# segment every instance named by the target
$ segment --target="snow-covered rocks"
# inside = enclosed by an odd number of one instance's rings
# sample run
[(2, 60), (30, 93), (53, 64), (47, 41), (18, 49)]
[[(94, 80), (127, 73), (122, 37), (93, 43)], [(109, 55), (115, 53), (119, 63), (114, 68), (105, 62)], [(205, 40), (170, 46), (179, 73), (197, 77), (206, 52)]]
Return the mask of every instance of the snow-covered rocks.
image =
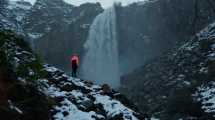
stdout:
[(27, 10), (31, 9), (32, 6), (31, 3), (24, 1), (9, 1), (9, 5), (6, 7), (11, 10), (16, 9), (20, 9)]
[(203, 85), (199, 87), (198, 88), (196, 92), (193, 96), (195, 96), (196, 100), (202, 103), (202, 108), (205, 112), (213, 114), (214, 118), (215, 116), (215, 84), (214, 82), (210, 82), (212, 83), (209, 83), (209, 85)]
[[(164, 115), (166, 110), (169, 120), (172, 117), (179, 117), (176, 119), (186, 119), (192, 117), (196, 119), (215, 119), (210, 115), (214, 113), (214, 90), (215, 86), (210, 84), (210, 82), (215, 80), (215, 51), (214, 47), (215, 41), (215, 24), (213, 23), (208, 26), (190, 39), (189, 41), (185, 41), (183, 45), (171, 50), (148, 64), (147, 64), (133, 73), (125, 77), (124, 83), (127, 85), (123, 88), (126, 94), (127, 92), (131, 99), (135, 99), (138, 103), (139, 106), (148, 106), (149, 112), (153, 112), (157, 110), (154, 114)], [(189, 111), (184, 115), (185, 110)], [(167, 112), (172, 111), (171, 115)], [(134, 95), (134, 91), (138, 91)], [(198, 97), (196, 101), (196, 93)], [(163, 110), (159, 111), (161, 107)], [(164, 98), (162, 96), (168, 96)], [(196, 109), (194, 110), (188, 110), (190, 109)]]
[(24, 1), (10, 1), (10, 0), (7, 2), (9, 3), (5, 5), (5, 7), (1, 9), (0, 14), (0, 29), (5, 29), (15, 31), (17, 34), (24, 35), (24, 33), (22, 25), (23, 20), (26, 16), (27, 12), (29, 12), (32, 7), (31, 3)]
[[(53, 119), (58, 120), (68, 120), (72, 119), (81, 120), (100, 120), (111, 119), (116, 120), (120, 119), (127, 120), (137, 120), (142, 119), (139, 114), (124, 105), (118, 100), (111, 96), (110, 96), (103, 94), (102, 88), (100, 86), (94, 85), (90, 87), (87, 86), (85, 81), (67, 76), (65, 73), (58, 69), (49, 65), (45, 65), (45, 69), (48, 73), (49, 78), (39, 80), (40, 84), (45, 87), (40, 87), (40, 90), (48, 96), (50, 96), (54, 99), (59, 102), (52, 110), (55, 114), (53, 115)], [(113, 92), (113, 96), (116, 96), (120, 94), (116, 92)]]
[[(11, 102), (9, 102), (9, 109), (16, 112), (23, 117), (29, 117), (27, 109), (31, 109), (33, 112), (30, 114), (36, 113), (41, 112), (48, 116), (50, 114), (50, 119), (57, 120), (123, 120), (144, 120), (139, 113), (135, 112), (129, 103), (129, 101), (119, 93), (113, 90), (107, 94), (103, 91), (102, 87), (77, 78), (73, 78), (67, 75), (61, 70), (47, 64), (43, 65), (32, 51), (28, 46), (29, 45), (20, 38), (9, 32), (0, 32), (0, 49), (1, 55), (0, 62), (2, 65), (2, 61), (7, 63), (13, 77), (14, 81), (16, 85), (13, 97), (10, 97)], [(19, 104), (19, 99), (25, 99), (22, 104)], [(21, 91), (24, 95), (19, 94), (17, 93)], [(37, 101), (35, 104), (30, 101)], [(44, 106), (38, 106), (38, 104), (42, 104)], [(47, 120), (44, 116), (43, 120)], [(41, 110), (42, 107), (45, 110)], [(36, 107), (33, 105), (37, 105)], [(32, 98), (30, 97), (35, 96)]]

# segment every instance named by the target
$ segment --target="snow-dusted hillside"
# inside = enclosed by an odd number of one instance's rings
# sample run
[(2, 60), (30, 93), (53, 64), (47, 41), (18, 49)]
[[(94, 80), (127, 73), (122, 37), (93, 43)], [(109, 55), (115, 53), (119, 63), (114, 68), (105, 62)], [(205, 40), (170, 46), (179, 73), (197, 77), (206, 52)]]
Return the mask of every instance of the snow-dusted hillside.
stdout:
[[(0, 104), (4, 104), (4, 105), (8, 110), (7, 114), (4, 115), (7, 119), (11, 113), (9, 112), (15, 112), (14, 114), (20, 118), (25, 119), (29, 117), (29, 115), (33, 114), (32, 117), (37, 116), (41, 116), (36, 112), (41, 112), (46, 115), (50, 114), (49, 118), (55, 120), (141, 120), (143, 119), (140, 114), (128, 107), (129, 106), (133, 108), (131, 104), (119, 93), (112, 90), (109, 92), (105, 92), (101, 86), (94, 85), (93, 83), (76, 78), (72, 78), (67, 75), (62, 71), (52, 66), (48, 65), (41, 66), (42, 64), (24, 41), (20, 38), (18, 38), (13, 34), (9, 32), (0, 32), (0, 52), (2, 57), (0, 59), (0, 73), (6, 68), (10, 69), (11, 72), (6, 74), (13, 75), (11, 83), (12, 84), (14, 80), (16, 84), (20, 85), (20, 87), (15, 87), (16, 91), (24, 90), (25, 91), (31, 91), (31, 95), (37, 94), (32, 99), (39, 96), (41, 97), (34, 99), (38, 100), (37, 107), (33, 107), (32, 103), (31, 102), (31, 98), (25, 98), (25, 95), (13, 94), (9, 91), (1, 91), (5, 86), (1, 90), (0, 88), (0, 93), (7, 94), (8, 97), (0, 100)], [(0, 77), (0, 83), (10, 82)], [(4, 112), (0, 108), (0, 115), (2, 116)], [(49, 105), (49, 107), (45, 109), (41, 109), (44, 107)], [(41, 120), (47, 120), (46, 116)], [(24, 101), (19, 101), (20, 99), (24, 99)], [(41, 107), (39, 104), (41, 101)], [(32, 114), (31, 111), (35, 111)]]
[(202, 109), (206, 112), (212, 114), (213, 114), (214, 118), (215, 117), (214, 112), (215, 114), (215, 93), (214, 95), (215, 91), (215, 83), (213, 82), (208, 83), (207, 85), (203, 85), (199, 87), (198, 88), (198, 89), (194, 95), (193, 95), (196, 99), (198, 101), (202, 103)]
[(93, 120), (114, 119), (119, 120), (117, 119), (130, 120), (138, 120), (138, 117), (134, 116), (139, 114), (137, 113), (136, 113), (128, 107), (124, 106), (121, 102), (113, 98), (119, 95), (117, 92), (113, 93), (113, 97), (106, 95), (105, 94), (102, 90), (101, 86), (94, 85), (89, 83), (86, 81), (75, 78), (71, 78), (61, 71), (53, 67), (46, 65), (45, 64), (45, 69), (48, 73), (50, 77), (51, 78), (45, 79), (41, 79), (39, 80), (40, 84), (45, 85), (39, 89), (46, 94), (46, 95), (56, 99), (59, 101), (59, 104), (52, 109), (57, 113), (53, 115), (53, 119), (60, 120), (86, 120)]
[(215, 58), (215, 22), (207, 27), (198, 34), (197, 34), (199, 42), (191, 46), (186, 47), (191, 50), (202, 43), (204, 43), (204, 47), (208, 48), (206, 49), (208, 50), (204, 52), (204, 55), (207, 56), (205, 61), (206, 65), (202, 64), (202, 68), (198, 71), (207, 76), (203, 78), (202, 77), (203, 84), (197, 88), (197, 89), (194, 95), (193, 95), (196, 99), (197, 101), (201, 102), (202, 106), (202, 109), (206, 112), (213, 115), (215, 118), (215, 93), (214, 95), (215, 89), (215, 82), (214, 84), (215, 76), (215, 70), (214, 66)]
[(22, 1), (8, 1), (6, 4), (5, 2), (2, 8), (1, 6), (0, 17), (0, 29), (9, 29), (15, 31), (19, 34), (24, 34), (23, 27), (21, 26), (22, 22), (22, 21), (24, 18), (27, 12), (31, 9), (32, 5), (28, 2)]
[[(192, 119), (214, 119), (212, 116), (215, 114), (214, 109), (214, 100), (215, 96), (214, 91), (215, 69), (215, 24), (210, 24), (208, 26), (193, 37), (183, 45), (172, 50), (164, 54), (158, 58), (147, 64), (141, 68), (126, 76), (123, 83), (122, 91), (129, 96), (132, 100), (137, 101), (137, 105), (142, 107), (149, 108), (146, 112), (156, 115), (162, 119), (168, 118), (169, 119), (181, 118), (186, 119), (194, 118)], [(138, 91), (134, 95), (134, 91)]]

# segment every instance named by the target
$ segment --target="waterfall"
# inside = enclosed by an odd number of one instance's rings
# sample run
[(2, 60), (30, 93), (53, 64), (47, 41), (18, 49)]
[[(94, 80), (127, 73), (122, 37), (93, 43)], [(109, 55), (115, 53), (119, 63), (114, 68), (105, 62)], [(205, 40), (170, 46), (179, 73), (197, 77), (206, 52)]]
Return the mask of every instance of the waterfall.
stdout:
[(113, 7), (106, 10), (102, 13), (96, 17), (92, 25), (91, 25), (89, 33), (88, 38), (84, 45), (84, 48), (86, 52), (83, 58), (82, 62), (82, 66), (81, 73), (83, 78), (87, 80), (91, 80), (96, 82), (98, 84), (105, 84), (105, 83), (109, 84), (113, 87), (116, 88), (119, 86), (120, 82), (119, 67), (119, 63), (118, 59), (119, 59), (117, 35), (116, 26), (116, 16), (115, 7)]

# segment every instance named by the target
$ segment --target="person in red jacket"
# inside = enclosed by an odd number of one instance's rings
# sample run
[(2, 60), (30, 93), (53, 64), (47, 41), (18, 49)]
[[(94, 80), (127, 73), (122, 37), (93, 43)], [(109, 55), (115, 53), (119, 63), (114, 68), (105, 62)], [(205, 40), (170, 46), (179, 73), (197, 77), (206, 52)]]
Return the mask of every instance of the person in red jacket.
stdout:
[(72, 77), (77, 77), (77, 71), (79, 64), (79, 59), (78, 54), (77, 56), (76, 54), (72, 56), (70, 60), (72, 67)]

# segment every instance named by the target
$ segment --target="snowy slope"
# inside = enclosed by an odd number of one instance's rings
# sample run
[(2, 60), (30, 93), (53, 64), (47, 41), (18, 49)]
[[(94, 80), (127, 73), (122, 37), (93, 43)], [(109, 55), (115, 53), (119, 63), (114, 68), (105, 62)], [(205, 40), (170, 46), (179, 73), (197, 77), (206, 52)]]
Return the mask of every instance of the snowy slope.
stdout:
[[(52, 100), (51, 108), (47, 111), (41, 111), (44, 112), (49, 112), (51, 115), (51, 119), (56, 120), (139, 120), (143, 119), (140, 114), (126, 106), (130, 106), (132, 105), (122, 103), (129, 103), (123, 98), (121, 103), (118, 98), (122, 97), (121, 93), (115, 92), (113, 89), (111, 95), (104, 92), (101, 86), (94, 85), (93, 83), (78, 79), (79, 78), (73, 78), (67, 75), (62, 71), (52, 66), (48, 65), (41, 66), (41, 63), (25, 42), (20, 38), (15, 37), (12, 33), (5, 33), (0, 32), (0, 40), (1, 38), (0, 47), (0, 52), (4, 53), (6, 58), (1, 58), (0, 63), (6, 59), (9, 62), (11, 71), (15, 74), (14, 78), (16, 78), (18, 83), (24, 86), (29, 85), (36, 86), (37, 90), (36, 90), (31, 94), (38, 93), (43, 93), (49, 101), (49, 105)], [(19, 107), (14, 99), (12, 103), (16, 105), (11, 105), (10, 109), (14, 109), (21, 115), (25, 116), (27, 112), (25, 107)], [(8, 102), (12, 101), (9, 98)]]
[[(215, 86), (214, 79), (215, 81), (214, 74), (215, 74), (214, 71), (215, 53), (215, 23), (214, 23), (210, 25), (203, 30), (197, 35), (199, 39), (199, 43), (204, 42), (208, 45), (208, 51), (204, 53), (207, 57), (207, 64), (209, 64), (210, 65), (203, 66), (200, 70), (201, 73), (204, 74), (208, 74), (212, 77), (206, 77), (202, 80), (207, 82), (198, 87), (195, 94), (194, 95), (197, 100), (198, 101), (202, 103), (202, 109), (206, 112), (212, 114), (215, 118)], [(192, 49), (199, 44), (195, 44), (195, 46), (186, 47), (189, 49)]]
[[(119, 101), (109, 96), (105, 95), (103, 95), (103, 92), (101, 87), (96, 85), (86, 85), (89, 84), (82, 80), (75, 78), (70, 77), (65, 74), (61, 71), (53, 67), (46, 65), (45, 66), (45, 70), (49, 73), (51, 77), (51, 81), (47, 79), (42, 79), (38, 81), (42, 82), (40, 83), (45, 85), (46, 86), (40, 89), (45, 93), (45, 94), (54, 98), (59, 99), (60, 102), (58, 106), (55, 106), (53, 110), (57, 113), (53, 115), (54, 119), (59, 120), (74, 120), (72, 119), (82, 120), (109, 119), (120, 119), (120, 118), (124, 120), (138, 120), (138, 118), (134, 115), (138, 113), (136, 113), (132, 110), (125, 106)], [(119, 93), (115, 93), (116, 96)], [(51, 84), (54, 83), (56, 84)], [(100, 108), (95, 108), (98, 107)]]
[[(175, 48), (150, 62), (144, 66), (138, 69), (131, 74), (126, 76), (123, 82), (122, 90), (133, 100), (137, 101), (137, 105), (143, 108), (148, 106), (149, 110), (147, 111), (142, 110), (147, 113), (147, 112), (153, 115), (157, 115), (163, 119), (167, 118), (169, 119), (180, 118), (187, 119), (191, 117), (198, 119), (215, 119), (210, 115), (214, 115), (214, 97), (215, 99), (214, 91), (215, 69), (215, 27), (215, 23), (209, 25), (182, 45)], [(134, 91), (139, 91), (135, 93)]]
[(213, 116), (215, 116), (214, 114), (215, 112), (215, 93), (214, 95), (215, 91), (215, 83), (213, 82), (212, 82), (208, 85), (203, 85), (200, 87), (198, 89), (194, 95), (197, 99), (199, 101), (202, 103), (202, 108), (205, 112), (209, 113), (213, 113)]

